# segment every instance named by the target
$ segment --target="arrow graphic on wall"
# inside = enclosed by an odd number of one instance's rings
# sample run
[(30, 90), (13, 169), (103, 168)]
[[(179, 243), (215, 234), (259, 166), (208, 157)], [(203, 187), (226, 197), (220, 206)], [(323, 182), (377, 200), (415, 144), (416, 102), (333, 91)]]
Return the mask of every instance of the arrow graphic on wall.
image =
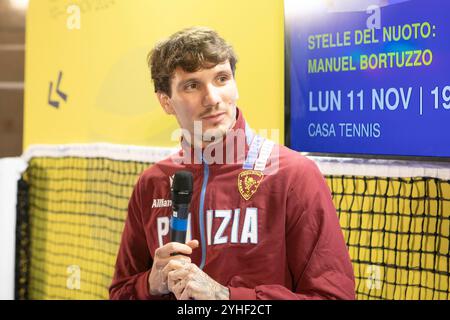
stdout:
[[(61, 80), (63, 75), (62, 71), (60, 71), (58, 77), (58, 79), (56, 87), (56, 92), (58, 96), (66, 102), (68, 97), (66, 93), (62, 92), (60, 89)], [(59, 107), (60, 102), (56, 100), (52, 100), (53, 82), (50, 82), (48, 97), (48, 104), (56, 108), (60, 108)]]

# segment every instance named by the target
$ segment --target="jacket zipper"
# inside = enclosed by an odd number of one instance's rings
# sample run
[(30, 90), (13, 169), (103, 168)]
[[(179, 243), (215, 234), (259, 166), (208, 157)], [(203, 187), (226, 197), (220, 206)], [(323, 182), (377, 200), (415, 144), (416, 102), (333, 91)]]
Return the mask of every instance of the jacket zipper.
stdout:
[(200, 269), (203, 269), (205, 265), (206, 259), (206, 240), (205, 236), (204, 215), (204, 205), (206, 189), (208, 181), (209, 175), (209, 166), (204, 161), (203, 166), (204, 166), (203, 173), (203, 182), (201, 191), (200, 204), (199, 211), (200, 233), (201, 240), (202, 254), (202, 258), (200, 266)]

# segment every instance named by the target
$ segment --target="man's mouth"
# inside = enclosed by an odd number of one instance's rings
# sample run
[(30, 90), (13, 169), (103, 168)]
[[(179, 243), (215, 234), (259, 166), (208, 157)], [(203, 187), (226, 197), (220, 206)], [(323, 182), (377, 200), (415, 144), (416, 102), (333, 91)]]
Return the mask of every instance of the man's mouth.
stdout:
[(226, 112), (220, 112), (210, 115), (204, 116), (203, 115), (202, 120), (217, 120), (221, 118), (222, 116), (226, 114)]

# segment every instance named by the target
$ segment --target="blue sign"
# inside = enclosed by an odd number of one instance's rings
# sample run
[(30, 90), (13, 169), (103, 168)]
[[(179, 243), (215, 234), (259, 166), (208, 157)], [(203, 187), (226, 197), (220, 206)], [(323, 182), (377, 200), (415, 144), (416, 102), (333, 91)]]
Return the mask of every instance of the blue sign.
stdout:
[(450, 157), (450, 33), (450, 2), (438, 0), (377, 0), (369, 1), (285, 0), (287, 38), (288, 42), (287, 63), (289, 79), (290, 122), (287, 127), (292, 148), (300, 151), (330, 153)]

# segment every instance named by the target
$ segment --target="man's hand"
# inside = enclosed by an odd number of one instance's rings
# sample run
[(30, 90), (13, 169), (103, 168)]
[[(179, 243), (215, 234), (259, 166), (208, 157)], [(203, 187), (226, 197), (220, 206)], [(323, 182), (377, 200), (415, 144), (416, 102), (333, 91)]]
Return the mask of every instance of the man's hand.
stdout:
[[(191, 263), (191, 259), (182, 254), (190, 255), (192, 252), (199, 244), (197, 240), (193, 240), (183, 244), (175, 242), (171, 242), (157, 249), (155, 253), (153, 264), (148, 280), (149, 286), (149, 291), (150, 295), (161, 295), (169, 293), (167, 278), (169, 272), (182, 268), (186, 264)], [(180, 253), (177, 255), (172, 255), (172, 254)]]
[(180, 262), (181, 267), (172, 270), (168, 272), (168, 289), (173, 292), (178, 300), (187, 300), (191, 299), (200, 300), (229, 300), (229, 290), (227, 287), (223, 286), (211, 278), (194, 264), (185, 261)]

